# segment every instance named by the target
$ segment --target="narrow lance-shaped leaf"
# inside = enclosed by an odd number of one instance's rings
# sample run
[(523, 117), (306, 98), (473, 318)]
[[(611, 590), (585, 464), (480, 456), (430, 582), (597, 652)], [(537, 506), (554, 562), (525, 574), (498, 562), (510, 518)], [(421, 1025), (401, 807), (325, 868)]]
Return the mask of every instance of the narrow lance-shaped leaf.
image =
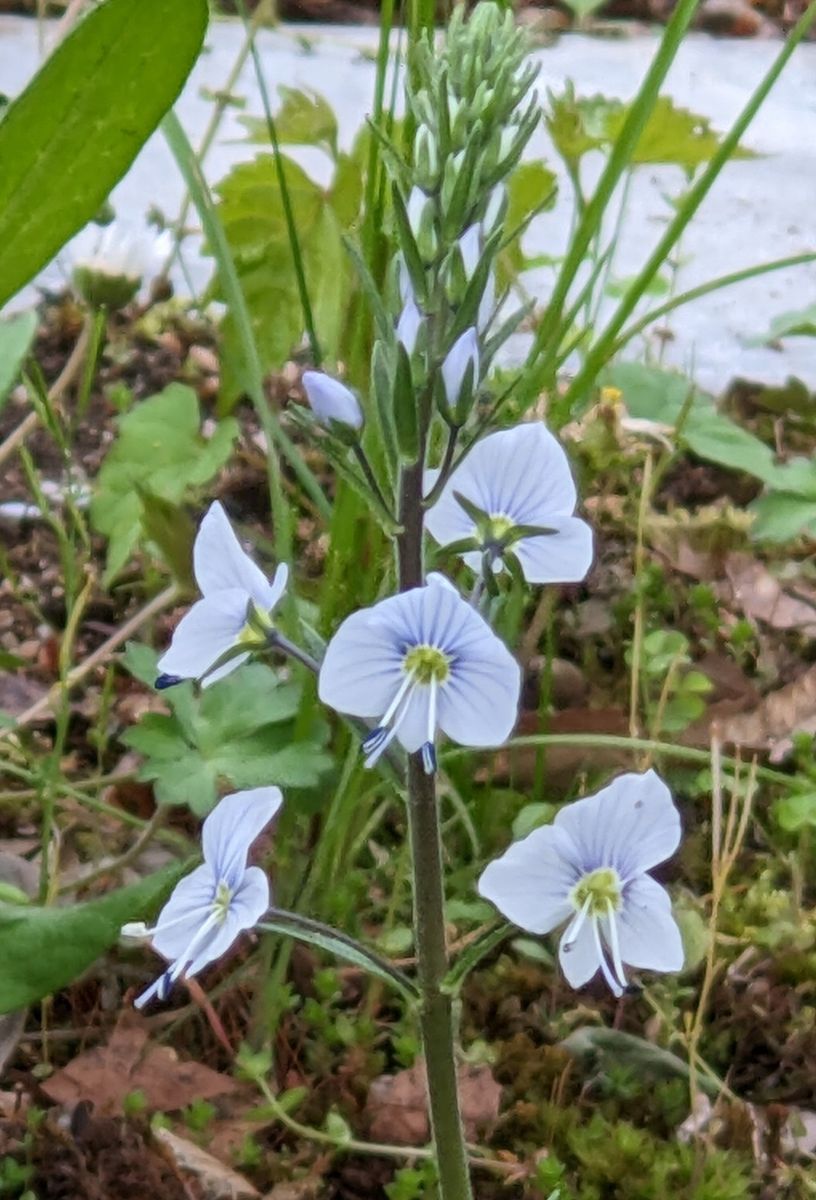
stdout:
[(0, 307), (49, 261), (65, 242), (94, 216), (114, 185), (123, 177), (147, 138), (176, 99), (200, 51), (209, 14), (206, 0), (140, 0), (135, 14), (133, 0), (106, 0), (88, 13), (57, 48), (21, 95), (9, 106), (0, 128)]

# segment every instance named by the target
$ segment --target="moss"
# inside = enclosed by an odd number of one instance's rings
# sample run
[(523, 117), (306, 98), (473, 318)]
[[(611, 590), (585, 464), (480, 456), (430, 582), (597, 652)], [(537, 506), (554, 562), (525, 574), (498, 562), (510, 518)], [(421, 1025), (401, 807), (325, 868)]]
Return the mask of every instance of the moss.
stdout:
[(569, 1156), (574, 1159), (572, 1192), (573, 1200), (650, 1200), (671, 1195), (674, 1200), (747, 1200), (753, 1193), (747, 1166), (729, 1152), (708, 1149), (703, 1153), (690, 1146), (659, 1140), (626, 1122), (611, 1123), (596, 1113), (587, 1124), (572, 1128), (567, 1137)]

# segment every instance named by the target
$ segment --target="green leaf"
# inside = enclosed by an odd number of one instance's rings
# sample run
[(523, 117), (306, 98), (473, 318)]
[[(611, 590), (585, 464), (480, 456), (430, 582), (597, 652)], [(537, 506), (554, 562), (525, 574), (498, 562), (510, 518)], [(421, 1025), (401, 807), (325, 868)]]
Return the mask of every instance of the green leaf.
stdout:
[(778, 801), (774, 806), (774, 815), (781, 828), (789, 832), (797, 832), (803, 829), (816, 826), (816, 793), (797, 793), (786, 797)]
[[(667, 96), (660, 96), (655, 103), (635, 148), (631, 160), (633, 165), (660, 164), (675, 164), (689, 169), (708, 161), (720, 146), (722, 139), (711, 127), (708, 118), (678, 106)], [(609, 112), (605, 132), (610, 142), (617, 138), (628, 111), (628, 107), (619, 112)], [(732, 158), (756, 157), (750, 152), (738, 146), (733, 153)]]
[(207, 0), (139, 0), (137, 16), (132, 0), (104, 0), (83, 18), (56, 49), (21, 95), (5, 110), (0, 131), (0, 307), (29, 281), (75, 232), (92, 219), (177, 96), (202, 47), (208, 14)]
[[(551, 210), (555, 204), (558, 187), (557, 176), (541, 161), (521, 163), (511, 175), (508, 185), (508, 208), (504, 226), (509, 232), (526, 225), (531, 214)], [(510, 278), (532, 265), (522, 250), (522, 230), (508, 242), (499, 255), (499, 262), (502, 268), (499, 273), (499, 287), (509, 282)]]
[(159, 534), (156, 511), (145, 512), (144, 495), (150, 494), (172, 505), (179, 505), (189, 489), (207, 484), (227, 461), (239, 428), (232, 417), (222, 421), (208, 440), (200, 432), (201, 421), (196, 393), (185, 385), (174, 383), (157, 395), (141, 402), (119, 420), (119, 436), (106, 457), (99, 474), (96, 494), (91, 506), (91, 518), (95, 528), (109, 538), (106, 582), (110, 582), (122, 568), (141, 540), (146, 528), (154, 538)]
[(258, 929), (281, 934), (314, 946), (356, 966), (394, 986), (412, 1001), (418, 998), (417, 988), (408, 976), (375, 953), (346, 935), (297, 914), (271, 909), (259, 924)]
[[(616, 1066), (626, 1066), (644, 1080), (667, 1080), (675, 1078), (689, 1079), (689, 1068), (687, 1063), (672, 1053), (640, 1037), (615, 1029), (589, 1026), (578, 1028), (559, 1044), (573, 1056), (581, 1061), (588, 1067), (598, 1069), (605, 1074)], [(710, 1096), (718, 1095), (721, 1087), (720, 1083), (707, 1073), (700, 1073), (697, 1084)]]
[[(237, 165), (218, 186), (218, 214), (224, 229), (247, 306), (264, 373), (282, 366), (302, 337), (303, 323), (292, 253), (274, 158), (269, 154), (259, 154), (253, 161)], [(313, 300), (315, 320), (321, 346), (331, 358), (338, 355), (341, 327), (350, 296), (351, 272), (342, 249), (342, 234), (346, 212), (355, 206), (344, 182), (342, 196), (338, 196), (345, 210), (342, 222), (333, 208), (333, 184), (328, 191), (321, 188), (300, 166), (284, 156), (284, 172), (295, 214), (309, 293)], [(223, 322), (224, 351), (222, 404), (227, 410), (243, 392), (248, 391), (240, 338), (231, 312)]]
[(185, 869), (185, 865), (177, 864), (97, 900), (63, 907), (18, 906), (0, 903), (0, 953), (4, 964), (0, 982), (0, 1014), (21, 1009), (69, 984), (118, 940), (121, 926), (127, 922), (151, 917)]
[(617, 363), (604, 372), (603, 382), (619, 389), (628, 413), (633, 417), (673, 425), (677, 424), (685, 408), (686, 413), (681, 432), (681, 440), (693, 453), (706, 460), (731, 469), (748, 472), (769, 485), (779, 483), (780, 468), (770, 447), (718, 410), (712, 396), (697, 389), (689, 379), (677, 373), (638, 363)]
[[(291, 789), (316, 787), (333, 764), (324, 749), (329, 733), (324, 723), (315, 720), (304, 732), (295, 727), (303, 693), (300, 683), (279, 683), (276, 673), (263, 663), (251, 663), (195, 695), (190, 683), (178, 685), (162, 693), (173, 710), (170, 714), (149, 713), (123, 735), (122, 742), (145, 757), (139, 777), (153, 782), (159, 804), (184, 804), (201, 817), (211, 810), (224, 786), (237, 790), (275, 784)], [(151, 684), (156, 676), (155, 652), (129, 646), (124, 661), (136, 676)]]
[(772, 341), (791, 336), (801, 336), (816, 337), (816, 304), (803, 309), (782, 314), (771, 321), (765, 340)]
[(803, 536), (816, 537), (816, 499), (783, 492), (771, 492), (762, 496), (751, 504), (750, 509), (755, 518), (750, 535), (757, 540), (775, 543), (781, 543)]
[(10, 391), (19, 377), (22, 366), (27, 356), (37, 330), (38, 320), (36, 312), (30, 311), (13, 316), (0, 321), (0, 409), (2, 409)]
[(619, 113), (624, 120), (627, 110), (622, 102), (599, 95), (582, 98), (577, 98), (573, 85), (569, 82), (561, 95), (548, 92), (548, 109), (546, 120), (548, 131), (558, 153), (569, 165), (575, 165), (588, 152), (598, 149), (609, 143), (609, 128), (612, 118)]
[[(296, 89), (280, 85), (278, 89), (283, 101), (282, 106), (274, 118), (276, 132), (279, 144), (312, 145), (325, 147), (333, 157), (337, 157), (337, 120), (329, 103), (317, 91)], [(239, 122), (247, 129), (250, 142), (270, 145), (269, 127), (265, 117), (239, 117)]]

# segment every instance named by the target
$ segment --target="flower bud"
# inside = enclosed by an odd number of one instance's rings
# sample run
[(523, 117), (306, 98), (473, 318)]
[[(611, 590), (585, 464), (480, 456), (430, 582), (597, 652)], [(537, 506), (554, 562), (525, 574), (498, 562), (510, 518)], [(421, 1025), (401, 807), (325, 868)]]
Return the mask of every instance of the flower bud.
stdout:
[(469, 282), (476, 270), (481, 256), (481, 231), (478, 224), (473, 224), (464, 232), (458, 240), (458, 247), (466, 280)]
[(472, 327), (464, 332), (452, 346), (442, 365), (442, 376), (447, 406), (462, 423), (471, 405), (473, 391), (479, 377), (479, 343), (476, 329)]
[(422, 314), (412, 299), (408, 299), (399, 318), (396, 330), (397, 339), (404, 347), (409, 358), (413, 355), (422, 321)]
[(415, 142), (414, 160), (416, 176), (423, 187), (433, 188), (438, 180), (439, 170), (439, 156), (435, 137), (431, 129), (427, 125), (423, 124), (418, 127)]
[(507, 190), (505, 184), (498, 184), (492, 191), (488, 201), (482, 223), (484, 235), (487, 239), (504, 220), (506, 215), (508, 204)]
[(434, 224), (434, 203), (420, 188), (415, 186), (410, 193), (406, 208), (408, 220), (420, 257), (424, 263), (429, 263), (436, 255), (438, 244), (437, 236)]
[(363, 412), (355, 395), (348, 387), (322, 372), (310, 371), (304, 372), (302, 380), (307, 399), (318, 421), (329, 429), (338, 426), (357, 431), (362, 427), (364, 420)]

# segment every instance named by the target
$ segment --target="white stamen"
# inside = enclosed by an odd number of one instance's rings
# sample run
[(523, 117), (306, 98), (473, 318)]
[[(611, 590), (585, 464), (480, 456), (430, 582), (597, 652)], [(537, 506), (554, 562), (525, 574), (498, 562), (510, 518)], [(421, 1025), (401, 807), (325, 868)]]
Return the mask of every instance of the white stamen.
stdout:
[(394, 716), (404, 696), (411, 686), (415, 683), (415, 679), (412, 673), (406, 673), (405, 677), (400, 686), (394, 698), (380, 721), (380, 727), (387, 727)]
[(619, 940), (616, 922), (616, 914), (611, 900), (607, 900), (608, 916), (610, 935), (609, 939), (614, 970), (619, 982), (624, 990), (628, 987), (620, 952)]
[(592, 900), (592, 896), (588, 895), (564, 935), (563, 942), (563, 946), (566, 951), (570, 950), (574, 944), (582, 928), (589, 910)]
[[(374, 766), (394, 739), (405, 717), (410, 706), (411, 700), (416, 683), (410, 676), (408, 681), (411, 686), (407, 690), (404, 683), (400, 690), (400, 699), (404, 698), (404, 702), (400, 710), (397, 714), (390, 728), (370, 752), (366, 758), (364, 764), (367, 769)], [(382, 724), (384, 727), (385, 717)]]
[(436, 677), (432, 676), (429, 685), (430, 691), (428, 711), (427, 739), (430, 744), (434, 744), (437, 718), (437, 695), (438, 683)]
[(608, 985), (616, 997), (622, 996), (622, 989), (612, 973), (607, 962), (604, 948), (601, 941), (598, 918), (592, 918), (592, 926), (594, 938), (601, 970)]

